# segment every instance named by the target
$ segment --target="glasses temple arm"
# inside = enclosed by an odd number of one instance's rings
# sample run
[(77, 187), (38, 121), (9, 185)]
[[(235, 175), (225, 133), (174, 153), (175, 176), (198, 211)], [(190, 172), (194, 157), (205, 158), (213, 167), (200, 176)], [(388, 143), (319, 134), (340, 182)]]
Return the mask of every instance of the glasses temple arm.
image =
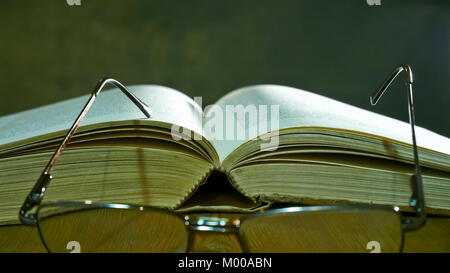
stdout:
[(25, 216), (27, 212), (40, 203), (45, 193), (45, 191), (52, 178), (50, 172), (53, 167), (80, 124), (83, 119), (91, 107), (96, 98), (103, 89), (105, 85), (109, 83), (114, 85), (120, 89), (144, 114), (147, 118), (151, 117), (151, 108), (138, 98), (126, 88), (126, 87), (116, 80), (111, 78), (103, 78), (96, 85), (89, 99), (73, 124), (65, 136), (63, 140), (49, 161), (44, 170), (27, 197), (19, 213), (19, 218), (23, 223), (30, 224), (34, 224), (36, 219)]
[(399, 65), (394, 70), (377, 90), (371, 95), (370, 99), (371, 105), (376, 105), (387, 90), (396, 77), (403, 72), (407, 73), (406, 78), (408, 100), (408, 106), (409, 120), (411, 127), (415, 170), (415, 174), (411, 176), (410, 181), (411, 183), (412, 195), (410, 199), (410, 206), (414, 208), (416, 213), (419, 217), (418, 222), (411, 218), (406, 218), (403, 224), (405, 229), (416, 229), (422, 227), (425, 223), (426, 219), (425, 208), (425, 204), (422, 179), (421, 170), (419, 160), (417, 144), (416, 140), (413, 96), (412, 85), (414, 81), (412, 69), (409, 65)]

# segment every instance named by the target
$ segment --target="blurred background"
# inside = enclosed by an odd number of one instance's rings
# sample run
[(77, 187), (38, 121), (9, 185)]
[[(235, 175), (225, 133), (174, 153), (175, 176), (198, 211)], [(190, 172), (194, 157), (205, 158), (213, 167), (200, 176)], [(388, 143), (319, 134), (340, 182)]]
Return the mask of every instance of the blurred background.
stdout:
[(449, 81), (450, 69), (450, 1), (442, 0), (381, 0), (381, 5), (369, 6), (366, 0), (331, 1), (323, 0), (283, 0), (277, 1), (255, 0), (160, 0), (144, 1), (80, 0), (80, 6), (67, 4), (78, 0), (0, 0), (0, 116), (67, 99), (88, 93), (99, 79), (106, 75), (114, 77), (126, 84), (157, 84), (172, 87), (191, 96), (203, 96), (203, 106), (213, 103), (223, 95), (239, 87), (263, 83), (279, 84), (300, 88), (408, 122), (406, 93), (403, 80), (397, 81), (388, 96), (376, 108), (370, 105), (369, 96), (398, 63), (409, 63), (416, 75), (415, 96), (417, 124), (450, 137)]

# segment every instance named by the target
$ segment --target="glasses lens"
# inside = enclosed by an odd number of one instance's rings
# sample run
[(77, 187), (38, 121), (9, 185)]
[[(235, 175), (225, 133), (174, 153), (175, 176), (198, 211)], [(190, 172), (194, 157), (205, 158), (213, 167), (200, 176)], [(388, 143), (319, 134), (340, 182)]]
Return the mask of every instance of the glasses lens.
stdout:
[(85, 208), (65, 206), (44, 206), (39, 211), (39, 228), (43, 239), (50, 251), (55, 252), (83, 252), (87, 253), (98, 252), (185, 252), (188, 244), (188, 234), (183, 220), (176, 216), (160, 210), (138, 210), (103, 208)]
[(324, 210), (295, 212), (269, 213), (250, 218), (243, 222), (240, 231), (240, 235), (245, 247), (251, 252), (366, 252), (399, 252), (402, 241), (402, 235), (400, 218), (395, 211), (371, 209), (348, 209), (346, 210)]

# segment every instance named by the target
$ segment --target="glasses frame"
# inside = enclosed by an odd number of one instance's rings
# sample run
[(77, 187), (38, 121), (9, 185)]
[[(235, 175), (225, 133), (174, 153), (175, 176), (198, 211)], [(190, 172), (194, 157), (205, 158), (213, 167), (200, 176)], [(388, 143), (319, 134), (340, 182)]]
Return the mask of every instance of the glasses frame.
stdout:
[[(249, 248), (244, 237), (241, 233), (241, 225), (247, 220), (276, 214), (297, 213), (319, 211), (345, 211), (364, 210), (369, 211), (374, 210), (381, 211), (381, 210), (393, 213), (399, 218), (400, 224), (403, 219), (398, 207), (386, 205), (340, 205), (318, 206), (294, 206), (282, 208), (263, 210), (250, 214), (241, 214), (237, 217), (232, 218), (226, 217), (221, 217), (199, 216), (196, 214), (187, 214), (177, 213), (165, 208), (161, 208), (152, 206), (146, 206), (126, 204), (92, 202), (88, 200), (86, 201), (61, 201), (45, 202), (38, 207), (36, 214), (36, 223), (41, 241), (48, 252), (52, 252), (46, 241), (40, 225), (41, 220), (45, 220), (46, 218), (55, 216), (55, 213), (41, 218), (39, 215), (41, 209), (48, 207), (63, 207), (80, 208), (80, 210), (76, 210), (75, 213), (85, 209), (117, 209), (132, 210), (144, 212), (149, 211), (158, 211), (184, 220), (188, 238), (187, 245), (185, 251), (191, 249), (192, 242), (191, 231), (196, 231), (222, 233), (233, 233), (237, 236), (240, 246), (244, 252), (249, 252)], [(398, 252), (403, 252), (405, 230), (402, 225), (398, 225), (401, 233), (400, 244)], [(61, 212), (64, 213), (70, 213), (75, 211)]]
[[(125, 204), (99, 203), (68, 201), (47, 202), (42, 203), (47, 188), (52, 178), (50, 172), (53, 167), (83, 119), (92, 105), (95, 99), (106, 84), (110, 83), (119, 88), (143, 113), (147, 118), (151, 117), (151, 108), (134, 95), (122, 84), (116, 80), (111, 78), (103, 78), (96, 85), (88, 101), (67, 133), (62, 142), (53, 155), (39, 178), (26, 198), (19, 212), (19, 221), (24, 224), (38, 227), (39, 233), (42, 241), (47, 250), (50, 251), (45, 242), (40, 229), (38, 213), (41, 208), (48, 206), (60, 206), (69, 205), (91, 208), (108, 208), (142, 210), (147, 210), (151, 209), (162, 210), (171, 214), (179, 215), (169, 210), (165, 209), (148, 206), (141, 206)], [(406, 82), (408, 89), (408, 109), (412, 133), (415, 173), (410, 179), (411, 183), (412, 193), (410, 200), (410, 205), (413, 209), (415, 214), (413, 217), (405, 217), (401, 216), (402, 241), (401, 252), (403, 245), (403, 238), (404, 231), (417, 230), (424, 226), (426, 219), (424, 195), (418, 152), (416, 143), (413, 98), (412, 90), (413, 78), (412, 70), (409, 65), (399, 65), (394, 70), (380, 87), (374, 92), (370, 98), (372, 105), (376, 104), (396, 77), (404, 70), (407, 74), (407, 78)], [(249, 215), (247, 219), (251, 217), (257, 217), (268, 214), (317, 210), (338, 210), (361, 209), (386, 209), (394, 211), (400, 215), (398, 207), (393, 206), (375, 205), (335, 205), (331, 206), (297, 206), (279, 209), (271, 209), (266, 211), (262, 211)], [(212, 224), (207, 225), (199, 224), (200, 220), (207, 220), (207, 218), (201, 218), (188, 225), (191, 230), (205, 231), (224, 232), (239, 230), (237, 226), (227, 226), (223, 227)], [(231, 219), (225, 218), (221, 219), (227, 223), (232, 223)], [(190, 223), (188, 218), (184, 220)], [(189, 217), (189, 215), (185, 215), (182, 217)], [(36, 209), (34, 213), (30, 211)]]
[(415, 174), (410, 177), (410, 185), (412, 192), (410, 199), (410, 207), (414, 209), (416, 216), (405, 218), (403, 224), (404, 228), (408, 230), (417, 230), (424, 226), (426, 222), (425, 201), (422, 178), (415, 131), (415, 119), (412, 87), (414, 80), (412, 68), (406, 64), (403, 64), (396, 66), (379, 88), (376, 89), (370, 97), (370, 103), (374, 106), (378, 103), (396, 77), (405, 71), (406, 77), (405, 83), (407, 87), (408, 110), (413, 148)]

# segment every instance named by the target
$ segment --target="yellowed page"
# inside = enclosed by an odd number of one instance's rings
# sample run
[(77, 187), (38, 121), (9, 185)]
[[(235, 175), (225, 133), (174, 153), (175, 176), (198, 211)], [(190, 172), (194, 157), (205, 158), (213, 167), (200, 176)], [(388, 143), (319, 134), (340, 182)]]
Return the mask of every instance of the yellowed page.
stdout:
[[(409, 123), (401, 121), (378, 114), (300, 89), (276, 85), (256, 85), (239, 89), (230, 93), (220, 99), (215, 103), (223, 110), (224, 128), (225, 132), (226, 117), (225, 110), (228, 105), (254, 105), (259, 109), (258, 105), (266, 105), (269, 114), (271, 105), (279, 105), (279, 129), (294, 127), (322, 127), (342, 129), (366, 133), (406, 143), (411, 143), (411, 129)], [(423, 128), (417, 126), (416, 130), (418, 145), (424, 148), (436, 151), (450, 155), (450, 139)], [(245, 139), (221, 140), (210, 140), (215, 147), (222, 161), (234, 150), (240, 145), (253, 138), (250, 133), (258, 124), (235, 118), (234, 122), (245, 129), (246, 133)], [(271, 130), (271, 121), (268, 114), (267, 123), (267, 130), (258, 130), (258, 136)], [(370, 92), (366, 91), (368, 101)]]
[[(29, 110), (22, 112), (0, 117), (0, 146), (9, 143), (62, 130), (68, 130), (84, 106), (88, 99), (89, 95), (83, 96), (52, 104)], [(128, 87), (137, 97), (150, 106), (152, 112), (152, 116), (149, 120), (153, 120), (182, 126), (194, 131), (201, 133), (201, 109), (194, 101), (182, 93), (171, 88), (155, 85), (137, 85)], [(128, 120), (147, 119), (140, 110), (119, 89), (103, 90), (95, 101), (92, 107), (83, 121), (82, 120), (81, 126), (105, 122)]]

